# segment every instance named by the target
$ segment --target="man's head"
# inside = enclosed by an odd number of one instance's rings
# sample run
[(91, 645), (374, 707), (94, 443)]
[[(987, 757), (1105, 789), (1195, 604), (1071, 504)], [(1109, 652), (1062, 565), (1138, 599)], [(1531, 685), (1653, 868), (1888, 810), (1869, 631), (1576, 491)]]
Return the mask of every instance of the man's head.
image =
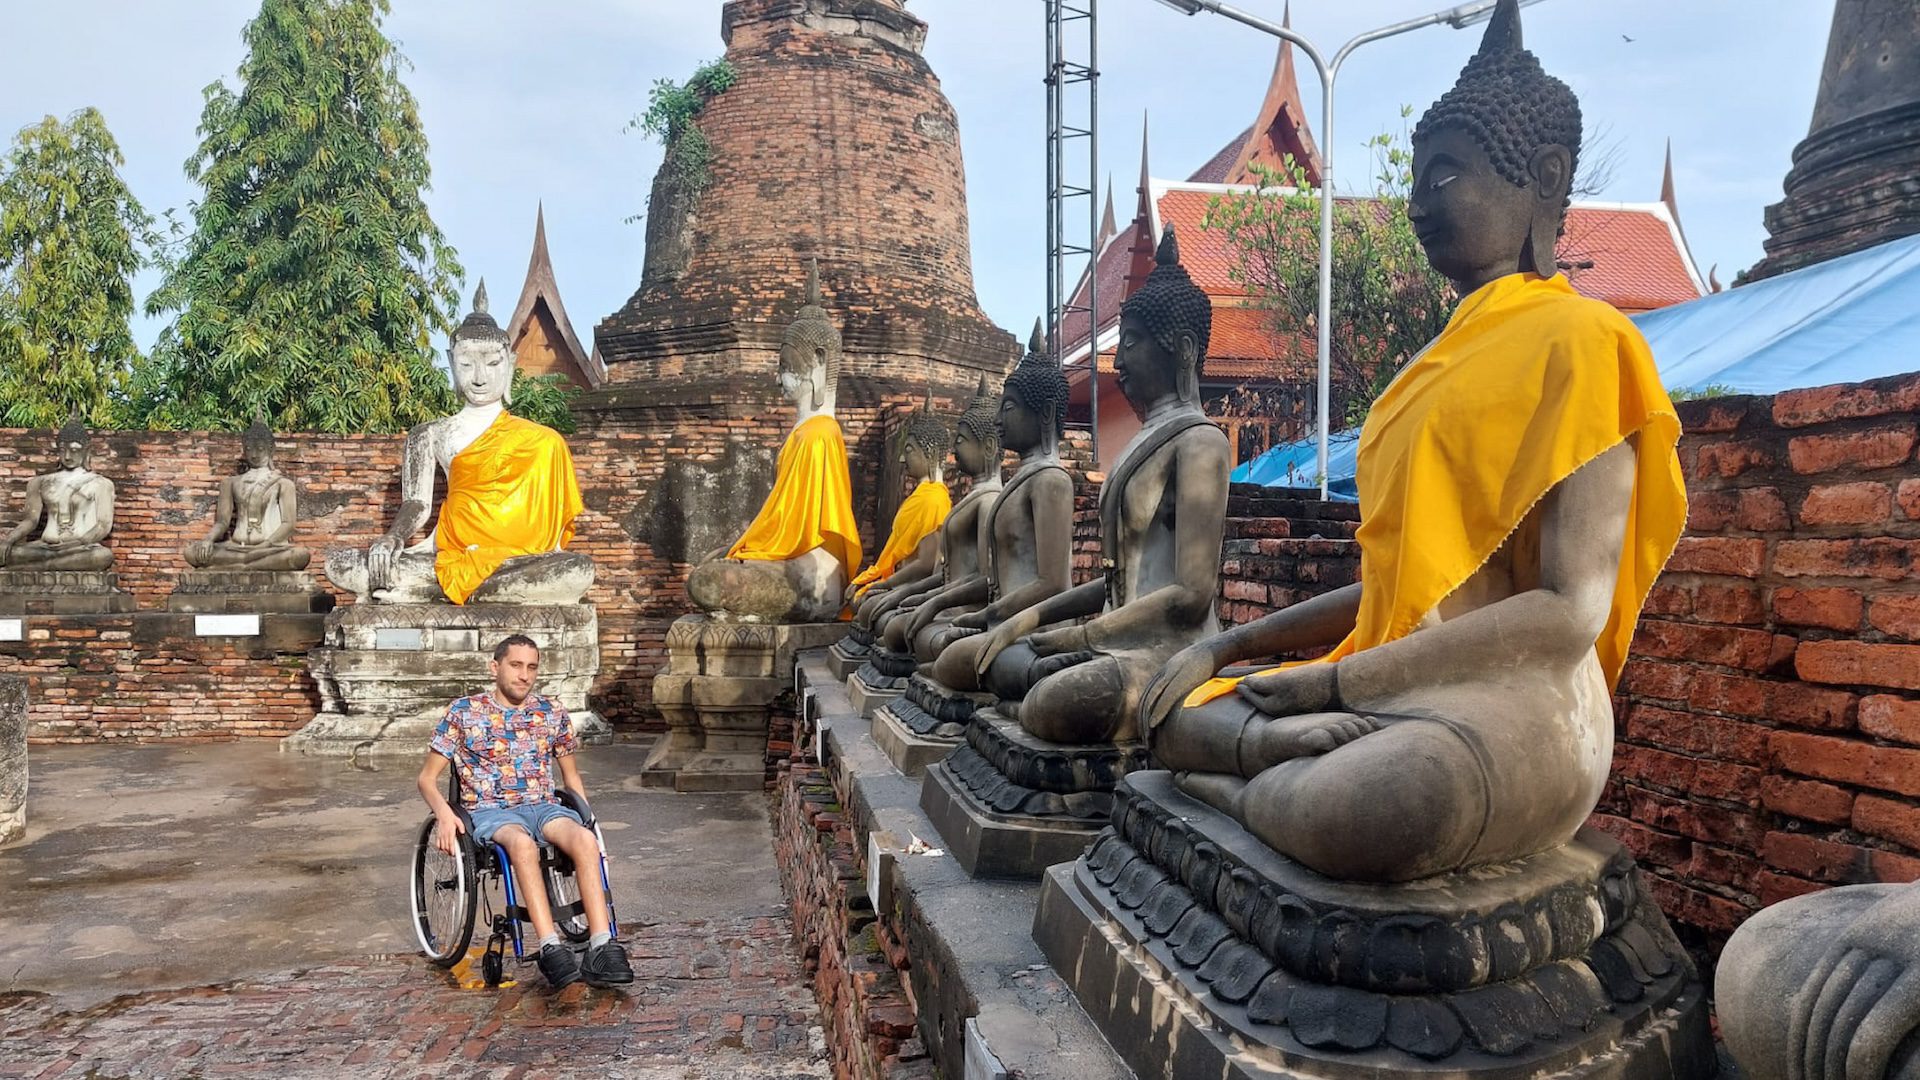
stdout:
[(536, 641), (523, 634), (514, 634), (505, 638), (495, 647), (489, 669), (494, 679), (496, 692), (508, 705), (517, 706), (524, 702), (531, 692), (537, 677), (540, 651)]
[(473, 308), (453, 334), (449, 355), (450, 374), (456, 391), (471, 405), (482, 406), (504, 401), (510, 404), (510, 388), (516, 365), (507, 333), (501, 329), (488, 312), (486, 290), (482, 280), (475, 294)]

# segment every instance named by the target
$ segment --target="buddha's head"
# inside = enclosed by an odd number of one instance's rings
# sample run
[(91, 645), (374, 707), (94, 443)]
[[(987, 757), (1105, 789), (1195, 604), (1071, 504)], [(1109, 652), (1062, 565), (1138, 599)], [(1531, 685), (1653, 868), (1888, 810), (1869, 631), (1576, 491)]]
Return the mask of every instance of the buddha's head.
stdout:
[(270, 427), (266, 422), (262, 413), (256, 410), (253, 420), (242, 436), (243, 454), (248, 467), (256, 469), (270, 467), (274, 449), (274, 435)]
[(975, 396), (955, 424), (954, 458), (959, 468), (970, 476), (978, 476), (997, 464), (1000, 457), (1000, 439), (998, 427), (1000, 397), (991, 391), (987, 377), (981, 375)]
[(1456, 84), (1423, 115), (1413, 134), (1413, 187), (1406, 212), (1434, 268), (1468, 292), (1503, 275), (1524, 271), (1551, 277), (1557, 270), (1554, 248), (1563, 226), (1580, 149), (1583, 122), (1577, 98), (1566, 84), (1546, 74), (1535, 56), (1523, 48), (1517, 0), (1500, 0), (1479, 50), (1463, 70)]
[(1156, 251), (1156, 265), (1141, 288), (1124, 301), (1115, 363), (1117, 383), (1136, 412), (1144, 415), (1150, 405), (1170, 394), (1197, 406), (1199, 399), (1199, 379), (1208, 347), (1211, 325), (1211, 301), (1181, 266), (1174, 228), (1168, 225)]
[(1001, 445), (1023, 455), (1050, 438), (1056, 439), (1063, 434), (1070, 388), (1061, 368), (1048, 357), (1041, 320), (1036, 319), (1027, 352), (1004, 384), (1000, 402), (998, 425)]
[(511, 403), (510, 389), (516, 366), (507, 333), (501, 329), (488, 312), (487, 293), (482, 279), (475, 293), (472, 310), (454, 332), (449, 353), (450, 372), (454, 388), (470, 406), (485, 406), (500, 402)]
[(70, 414), (69, 418), (56, 434), (56, 449), (61, 468), (70, 470), (85, 469), (91, 461), (90, 433), (76, 410)]
[(821, 303), (817, 260), (810, 260), (805, 304), (784, 333), (780, 351), (779, 376), (783, 394), (804, 409), (831, 411), (835, 398), (842, 357), (842, 338)]
[(946, 424), (932, 413), (930, 401), (913, 413), (908, 422), (904, 435), (900, 459), (908, 476), (917, 481), (934, 476), (942, 467), (951, 448), (952, 436)]

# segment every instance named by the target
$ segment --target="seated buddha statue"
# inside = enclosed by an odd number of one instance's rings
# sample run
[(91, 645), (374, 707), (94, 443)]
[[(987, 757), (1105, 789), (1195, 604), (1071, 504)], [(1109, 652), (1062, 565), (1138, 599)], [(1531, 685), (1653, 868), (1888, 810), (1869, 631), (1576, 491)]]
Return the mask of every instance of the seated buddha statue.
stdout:
[(1001, 701), (1000, 710), (1031, 735), (1056, 744), (1103, 744), (1134, 741), (1140, 696), (1167, 658), (1218, 629), (1214, 614), (1230, 464), (1227, 437), (1201, 410), (1199, 380), (1210, 334), (1211, 302), (1180, 264), (1176, 236), (1169, 226), (1157, 248), (1155, 267), (1142, 287), (1123, 303), (1115, 379), (1144, 426), (1122, 450), (1100, 493), (1102, 576), (1010, 616), (988, 634), (975, 662), (975, 672)]
[(912, 414), (904, 431), (899, 463), (913, 488), (896, 511), (887, 539), (874, 562), (849, 583), (844, 600), (855, 609), (855, 623), (877, 633), (883, 620), (904, 603), (920, 598), (940, 581), (942, 561), (941, 532), (953, 505), (945, 480), (944, 466), (953, 439), (946, 425), (925, 406)]
[[(507, 336), (488, 313), (484, 281), (476, 291), (472, 311), (454, 332), (448, 355), (453, 385), (465, 404), (458, 413), (413, 427), (405, 442), (401, 480), (402, 504), (390, 529), (367, 550), (339, 549), (327, 552), (327, 577), (362, 598), (387, 603), (576, 603), (592, 583), (595, 569), (589, 557), (565, 551), (583, 505), (567, 443), (555, 430), (506, 412), (516, 362)], [(447, 489), (435, 527), (419, 543), (407, 544), (431, 516), (437, 472), (446, 476)]]
[(995, 424), (998, 446), (1018, 454), (1018, 466), (1001, 487), (983, 522), (988, 548), (981, 568), (987, 602), (981, 609), (959, 615), (943, 627), (934, 622), (932, 613), (916, 613), (912, 633), (918, 661), (931, 665), (935, 681), (960, 693), (982, 690), (978, 669), (980, 649), (991, 639), (985, 632), (1065, 591), (1071, 586), (1074, 485), (1059, 456), (1058, 443), (1063, 431), (1070, 388), (1059, 366), (1048, 359), (1038, 323), (1028, 351), (1007, 380), (997, 402)]
[[(1577, 98), (1521, 47), (1517, 5), (1503, 0), (1481, 46), (1454, 86), (1422, 116), (1412, 137), (1414, 180), (1406, 212), (1432, 266), (1455, 284), (1462, 299), (1441, 334), (1406, 366), (1373, 405), (1358, 442), (1360, 581), (1189, 646), (1165, 665), (1142, 701), (1141, 722), (1153, 754), (1186, 793), (1224, 813), (1279, 853), (1331, 879), (1394, 883), (1528, 856), (1570, 841), (1594, 807), (1608, 776), (1614, 736), (1610, 692), (1620, 675), (1642, 601), (1677, 541), (1687, 513), (1675, 446), (1680, 427), (1640, 332), (1611, 306), (1578, 295), (1554, 261), (1583, 132)], [(1226, 664), (1331, 648), (1317, 660), (1213, 679)]]
[[(102, 542), (114, 526), (115, 487), (110, 480), (90, 470), (91, 448), (89, 431), (76, 413), (56, 434), (56, 448), (60, 469), (31, 478), (27, 486), (23, 520), (0, 541), (0, 569), (43, 571), (105, 571), (113, 565), (114, 555)], [(25, 539), (36, 530), (41, 531), (38, 539)]]
[(946, 626), (953, 618), (984, 606), (988, 594), (985, 565), (990, 547), (988, 524), (991, 509), (1002, 488), (997, 420), (999, 396), (991, 391), (983, 375), (973, 400), (956, 422), (953, 456), (956, 465), (971, 481), (963, 498), (952, 507), (940, 531), (940, 569), (929, 575), (923, 591), (900, 602), (890, 614), (883, 615), (882, 645), (893, 652), (911, 655), (923, 650), (917, 643), (936, 626)]
[(191, 543), (182, 552), (187, 563), (194, 568), (291, 572), (305, 569), (311, 559), (308, 549), (288, 543), (298, 520), (297, 490), (293, 481), (273, 466), (274, 434), (259, 414), (243, 435), (243, 449), (247, 470), (221, 480), (213, 528), (205, 539)]
[(847, 584), (861, 560), (861, 545), (852, 508), (851, 484), (845, 441), (834, 411), (842, 351), (841, 337), (822, 306), (817, 263), (810, 263), (805, 304), (784, 334), (779, 355), (778, 378), (783, 395), (796, 404), (797, 420), (780, 451), (773, 488), (753, 521), (729, 548), (704, 560), (691, 572), (686, 590), (695, 605), (717, 618), (780, 622), (826, 622), (839, 618)]

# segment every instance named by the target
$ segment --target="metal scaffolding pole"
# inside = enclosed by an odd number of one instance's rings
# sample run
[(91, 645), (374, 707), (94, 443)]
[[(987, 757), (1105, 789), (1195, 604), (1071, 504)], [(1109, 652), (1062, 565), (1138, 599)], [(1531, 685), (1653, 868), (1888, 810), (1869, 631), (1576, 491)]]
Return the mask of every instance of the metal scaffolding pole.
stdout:
[[(1064, 322), (1070, 313), (1085, 313), (1089, 326), (1088, 381), (1094, 460), (1099, 463), (1098, 311), (1096, 270), (1100, 206), (1096, 195), (1098, 170), (1097, 29), (1097, 0), (1043, 0), (1046, 6), (1047, 92), (1047, 350), (1056, 363), (1064, 361)], [(1069, 276), (1069, 262), (1086, 258), (1087, 295), (1085, 304), (1076, 304), (1071, 292), (1077, 279)], [(1070, 240), (1069, 222), (1075, 215), (1071, 200), (1085, 198), (1085, 243)], [(1085, 179), (1068, 164), (1070, 156), (1077, 161), (1080, 140), (1085, 143)]]

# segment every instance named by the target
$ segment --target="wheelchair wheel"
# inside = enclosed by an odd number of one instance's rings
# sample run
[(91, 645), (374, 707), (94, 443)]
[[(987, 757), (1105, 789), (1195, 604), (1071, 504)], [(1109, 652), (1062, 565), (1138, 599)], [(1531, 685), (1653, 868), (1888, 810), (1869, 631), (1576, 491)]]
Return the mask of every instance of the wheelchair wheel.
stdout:
[(423, 950), (431, 962), (441, 967), (451, 967), (466, 953), (473, 931), (478, 899), (472, 842), (462, 833), (452, 855), (444, 853), (434, 844), (435, 818), (427, 818), (414, 851), (410, 897), (416, 935)]
[(573, 873), (564, 873), (550, 865), (545, 868), (546, 885), (551, 908), (555, 916), (555, 925), (565, 939), (577, 943), (589, 941), (591, 936), (590, 927), (584, 912), (570, 917), (563, 917), (559, 914), (566, 906), (580, 902), (580, 896), (576, 874), (583, 872), (598, 872), (598, 866), (589, 869), (577, 867)]

